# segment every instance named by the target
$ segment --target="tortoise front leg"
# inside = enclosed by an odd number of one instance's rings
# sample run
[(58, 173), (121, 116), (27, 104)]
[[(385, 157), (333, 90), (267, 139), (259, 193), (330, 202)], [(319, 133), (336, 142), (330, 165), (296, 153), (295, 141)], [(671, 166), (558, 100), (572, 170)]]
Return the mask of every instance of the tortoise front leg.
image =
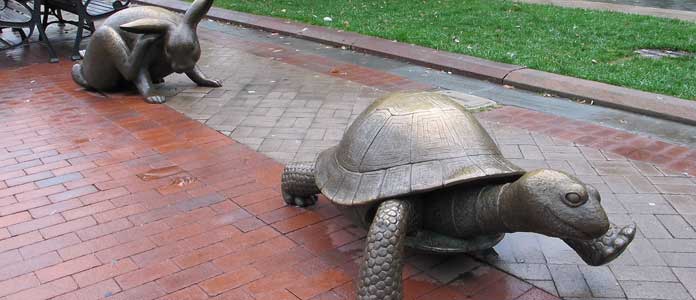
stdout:
[(398, 200), (389, 200), (381, 203), (375, 215), (367, 236), (363, 262), (359, 270), (358, 296), (359, 300), (375, 299), (394, 300), (402, 299), (403, 290), (402, 285), (403, 251), (412, 207), (408, 201)]
[(303, 207), (309, 206), (315, 204), (317, 200), (317, 195), (320, 191), (315, 182), (315, 162), (291, 162), (286, 165), (282, 174), (281, 183), (282, 194), (285, 201), (287, 204)]
[(627, 247), (633, 239), (636, 231), (634, 224), (628, 225), (622, 228), (617, 227), (616, 225), (612, 224), (609, 230), (603, 236), (590, 240), (563, 239), (588, 265), (595, 266), (603, 265), (610, 262), (619, 256)]

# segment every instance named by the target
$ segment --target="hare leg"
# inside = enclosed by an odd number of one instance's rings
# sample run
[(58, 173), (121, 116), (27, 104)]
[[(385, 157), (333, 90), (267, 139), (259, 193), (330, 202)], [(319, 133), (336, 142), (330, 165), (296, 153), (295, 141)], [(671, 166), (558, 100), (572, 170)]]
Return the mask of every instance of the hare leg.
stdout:
[(222, 85), (221, 81), (217, 80), (210, 79), (204, 74), (202, 72), (196, 64), (192, 70), (185, 73), (191, 80), (199, 86), (210, 87), (221, 87)]
[(286, 203), (303, 207), (315, 204), (317, 200), (317, 195), (320, 191), (315, 182), (315, 171), (314, 162), (291, 162), (286, 165), (283, 172), (281, 182), (282, 195)]
[(84, 77), (84, 76), (82, 72), (81, 64), (78, 63), (73, 65), (72, 72), (72, 77), (73, 79), (76, 83), (84, 88), (90, 88), (89, 84)]
[(595, 266), (603, 265), (610, 262), (616, 258), (624, 251), (634, 238), (636, 230), (634, 224), (628, 225), (622, 228), (612, 224), (609, 230), (601, 237), (590, 240), (563, 239), (588, 265)]
[(164, 103), (166, 100), (165, 96), (155, 95), (152, 94), (152, 82), (149, 71), (147, 69), (143, 68), (140, 72), (137, 78), (134, 82), (137, 88), (141, 95), (145, 97), (145, 102), (153, 104), (159, 104)]
[(359, 300), (375, 299), (394, 300), (402, 300), (402, 286), (403, 250), (412, 208), (409, 202), (401, 200), (389, 200), (380, 204), (372, 222), (367, 236), (363, 262), (359, 270), (358, 295)]
[[(99, 30), (94, 39), (104, 39), (105, 48), (110, 59), (124, 78), (129, 81), (136, 81), (139, 76), (139, 72), (147, 56), (150, 45), (159, 38), (159, 35), (146, 34), (139, 37), (131, 51), (117, 31), (112, 28), (106, 27), (101, 27), (105, 30)], [(92, 43), (96, 42), (93, 39)]]

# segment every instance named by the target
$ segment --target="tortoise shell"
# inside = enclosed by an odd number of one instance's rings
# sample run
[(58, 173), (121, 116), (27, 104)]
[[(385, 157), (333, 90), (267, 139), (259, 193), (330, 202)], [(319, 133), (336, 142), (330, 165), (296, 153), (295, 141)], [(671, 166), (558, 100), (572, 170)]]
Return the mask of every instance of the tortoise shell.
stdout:
[(428, 92), (394, 93), (377, 100), (364, 111), (351, 125), (338, 145), (320, 153), (316, 163), (316, 183), (326, 197), (338, 204), (345, 205), (363, 205), (387, 199), (412, 195), (462, 183), (510, 177), (514, 180), (525, 172), (503, 158), (494, 142), (473, 115), (462, 106), (444, 95)]

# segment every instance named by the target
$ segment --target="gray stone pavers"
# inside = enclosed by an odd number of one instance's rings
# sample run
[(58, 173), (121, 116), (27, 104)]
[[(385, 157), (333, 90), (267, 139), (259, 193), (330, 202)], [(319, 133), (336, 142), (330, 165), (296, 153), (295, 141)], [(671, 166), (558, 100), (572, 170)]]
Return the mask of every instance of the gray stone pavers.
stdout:
[[(590, 147), (582, 147), (542, 134), (504, 126), (486, 120), (485, 114), (479, 114), (480, 120), (499, 145), (504, 156), (525, 169), (553, 168), (569, 172), (597, 188), (602, 195), (602, 202), (612, 221), (618, 224), (636, 223), (638, 227), (637, 239), (621, 257), (607, 266), (587, 267), (575, 253), (560, 240), (529, 233), (509, 234), (495, 249), (495, 253), (478, 257), (507, 272), (563, 298), (574, 299), (691, 299), (696, 295), (696, 183), (691, 177)], [(224, 80), (224, 88), (214, 89), (193, 87), (188, 80), (180, 76), (173, 76), (167, 83), (175, 89), (168, 105), (255, 150), (283, 163), (295, 160), (313, 160), (319, 152), (337, 144), (346, 128), (365, 107), (385, 92), (372, 87), (248, 53), (223, 43), (213, 43), (202, 34), (203, 55), (202, 64), (209, 75)], [(455, 256), (450, 258), (431, 258), (438, 261), (445, 260), (451, 264), (452, 271), (435, 274), (448, 281), (466, 271), (470, 256)]]

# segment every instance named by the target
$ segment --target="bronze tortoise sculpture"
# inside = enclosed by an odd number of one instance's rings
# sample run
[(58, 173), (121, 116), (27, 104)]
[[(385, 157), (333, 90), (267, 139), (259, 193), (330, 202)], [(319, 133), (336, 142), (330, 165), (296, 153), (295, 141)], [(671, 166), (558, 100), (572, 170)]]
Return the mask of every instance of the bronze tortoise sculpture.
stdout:
[(318, 193), (322, 193), (357, 223), (369, 229), (358, 284), (358, 299), (402, 299), (401, 279), (403, 246), (443, 253), (469, 252), (492, 248), (508, 232), (533, 232), (563, 239), (588, 265), (602, 265), (612, 260), (624, 251), (635, 235), (635, 224), (621, 228), (611, 225), (600, 203), (600, 195), (594, 188), (563, 172), (545, 169), (526, 172), (503, 158), (492, 139), (471, 113), (449, 98), (436, 93), (417, 92), (393, 94), (377, 100), (356, 119), (337, 146), (323, 151), (315, 162), (295, 162), (287, 165), (282, 176), (282, 190), (285, 201), (291, 205), (306, 206), (316, 203)]

